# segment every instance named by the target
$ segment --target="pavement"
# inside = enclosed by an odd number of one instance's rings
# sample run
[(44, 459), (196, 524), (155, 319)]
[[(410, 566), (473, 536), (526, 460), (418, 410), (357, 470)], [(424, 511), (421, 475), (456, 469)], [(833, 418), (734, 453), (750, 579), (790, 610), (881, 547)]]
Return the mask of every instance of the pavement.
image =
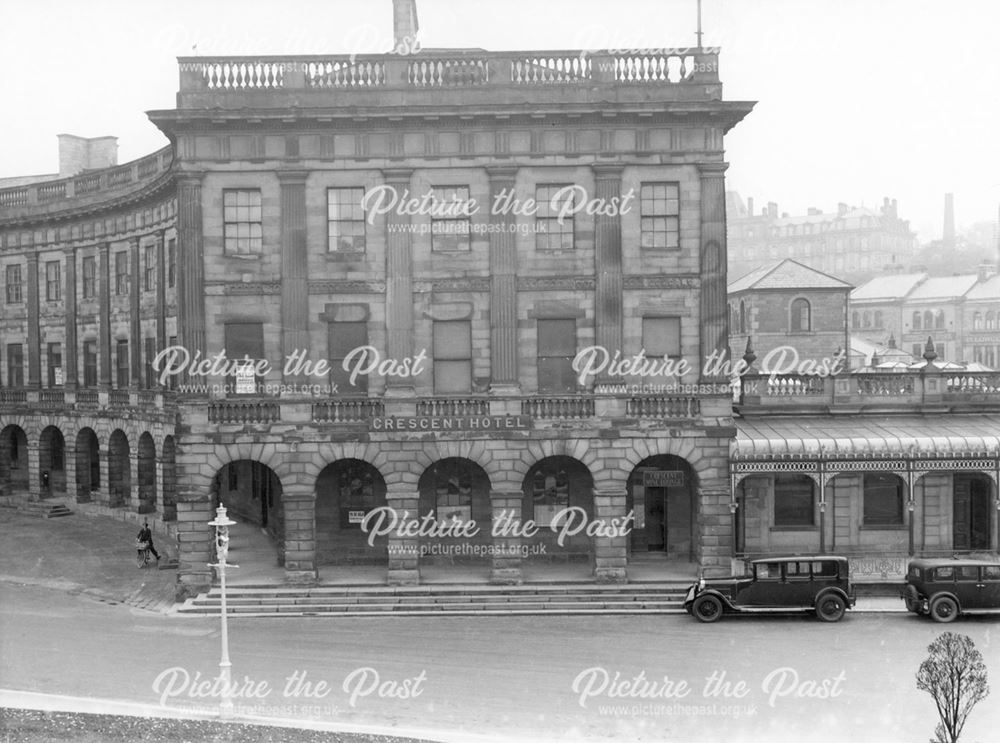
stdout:
[[(138, 526), (134, 523), (76, 508), (71, 516), (47, 519), (19, 512), (11, 508), (0, 508), (0, 582), (37, 586), (81, 595), (110, 604), (123, 604), (141, 610), (166, 613), (173, 609), (176, 569), (159, 569), (154, 565), (140, 569), (135, 567), (133, 546)], [(228, 580), (234, 586), (242, 583), (283, 585), (284, 571), (276, 563), (271, 546), (248, 526), (229, 557), (240, 566)], [(905, 613), (904, 603), (893, 590), (891, 595), (859, 595), (853, 613)], [(475, 570), (456, 567), (449, 569), (427, 569), (426, 582), (448, 584), (450, 588), (465, 583), (481, 585), (484, 581)], [(383, 568), (376, 568), (361, 576), (339, 578), (332, 567), (320, 570), (320, 581), (326, 584), (358, 584), (382, 583)], [(154, 543), (165, 567), (170, 557), (176, 557), (176, 549), (171, 539), (154, 535)], [(542, 576), (546, 581), (570, 581), (563, 568), (556, 567)]]

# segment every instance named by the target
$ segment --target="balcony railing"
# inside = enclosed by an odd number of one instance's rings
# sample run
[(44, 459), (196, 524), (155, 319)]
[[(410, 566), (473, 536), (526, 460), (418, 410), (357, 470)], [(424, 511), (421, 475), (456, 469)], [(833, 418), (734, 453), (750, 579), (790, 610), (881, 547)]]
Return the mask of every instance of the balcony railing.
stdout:
[(97, 410), (131, 410), (155, 415), (174, 410), (174, 393), (156, 390), (114, 389), (104, 387), (96, 388), (58, 388), (0, 388), (0, 410), (14, 410), (29, 414), (36, 410), (44, 410), (48, 415), (55, 411), (64, 411), (68, 413), (79, 410), (91, 415)]
[(817, 408), (843, 409), (885, 408), (914, 409), (914, 406), (950, 407), (975, 411), (1000, 410), (1000, 372), (956, 372), (940, 368), (906, 373), (857, 373), (826, 377), (811, 375), (781, 375), (747, 374), (742, 377), (736, 406), (742, 414), (794, 413), (796, 409), (813, 410)]
[(513, 86), (585, 86), (597, 84), (634, 85), (703, 85), (718, 83), (718, 49), (692, 48), (612, 52), (605, 50), (510, 51), (498, 52), (455, 50), (423, 51), (410, 55), (389, 54), (367, 55), (190, 57), (179, 58), (181, 94), (207, 91), (230, 92), (333, 89), (349, 91), (389, 89), (426, 89)]

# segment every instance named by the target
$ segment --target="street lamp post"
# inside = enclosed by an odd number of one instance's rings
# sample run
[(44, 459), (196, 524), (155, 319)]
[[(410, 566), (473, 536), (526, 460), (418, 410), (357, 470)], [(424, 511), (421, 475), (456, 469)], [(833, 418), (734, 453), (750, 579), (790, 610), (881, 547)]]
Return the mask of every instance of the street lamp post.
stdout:
[(220, 718), (230, 718), (233, 714), (233, 703), (230, 695), (231, 687), (231, 663), (229, 659), (227, 616), (226, 581), (226, 567), (239, 567), (227, 563), (227, 557), (229, 545), (229, 527), (236, 523), (227, 517), (226, 508), (220, 504), (217, 510), (216, 519), (207, 523), (217, 531), (215, 540), (218, 562), (208, 565), (218, 568), (220, 579), (221, 607), (221, 640), (220, 681), (222, 686), (220, 704)]

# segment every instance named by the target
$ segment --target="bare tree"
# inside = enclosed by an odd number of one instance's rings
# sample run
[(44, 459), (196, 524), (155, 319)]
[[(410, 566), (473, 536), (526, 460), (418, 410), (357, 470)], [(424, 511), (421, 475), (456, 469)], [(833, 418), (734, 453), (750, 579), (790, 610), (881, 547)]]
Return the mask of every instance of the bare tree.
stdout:
[(917, 688), (928, 692), (934, 699), (941, 722), (935, 727), (935, 737), (930, 743), (957, 743), (967, 718), (973, 707), (988, 696), (987, 671), (982, 656), (969, 636), (945, 632), (928, 646), (929, 657), (922, 662), (916, 675)]

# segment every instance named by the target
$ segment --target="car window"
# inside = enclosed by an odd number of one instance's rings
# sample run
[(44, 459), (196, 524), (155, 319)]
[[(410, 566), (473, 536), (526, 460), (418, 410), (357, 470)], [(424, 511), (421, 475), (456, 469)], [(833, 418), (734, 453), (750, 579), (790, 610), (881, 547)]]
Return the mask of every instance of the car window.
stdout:
[(789, 579), (796, 579), (801, 580), (810, 578), (810, 563), (806, 562), (790, 562), (786, 564), (786, 574)]
[(1000, 565), (988, 565), (983, 567), (983, 580), (1000, 580)]
[(954, 580), (954, 566), (945, 566), (943, 567), (939, 567), (934, 570), (933, 581), (950, 581)]
[(957, 580), (962, 581), (978, 581), (979, 575), (979, 570), (978, 566), (959, 566), (957, 569)]
[(826, 578), (835, 577), (838, 575), (838, 563), (834, 561), (826, 560), (812, 563), (812, 570), (814, 577), (822, 577)]
[(755, 566), (757, 580), (777, 580), (781, 578), (781, 563), (758, 563)]
[(914, 566), (910, 566), (908, 573), (908, 577), (915, 580), (921, 580), (921, 568)]

